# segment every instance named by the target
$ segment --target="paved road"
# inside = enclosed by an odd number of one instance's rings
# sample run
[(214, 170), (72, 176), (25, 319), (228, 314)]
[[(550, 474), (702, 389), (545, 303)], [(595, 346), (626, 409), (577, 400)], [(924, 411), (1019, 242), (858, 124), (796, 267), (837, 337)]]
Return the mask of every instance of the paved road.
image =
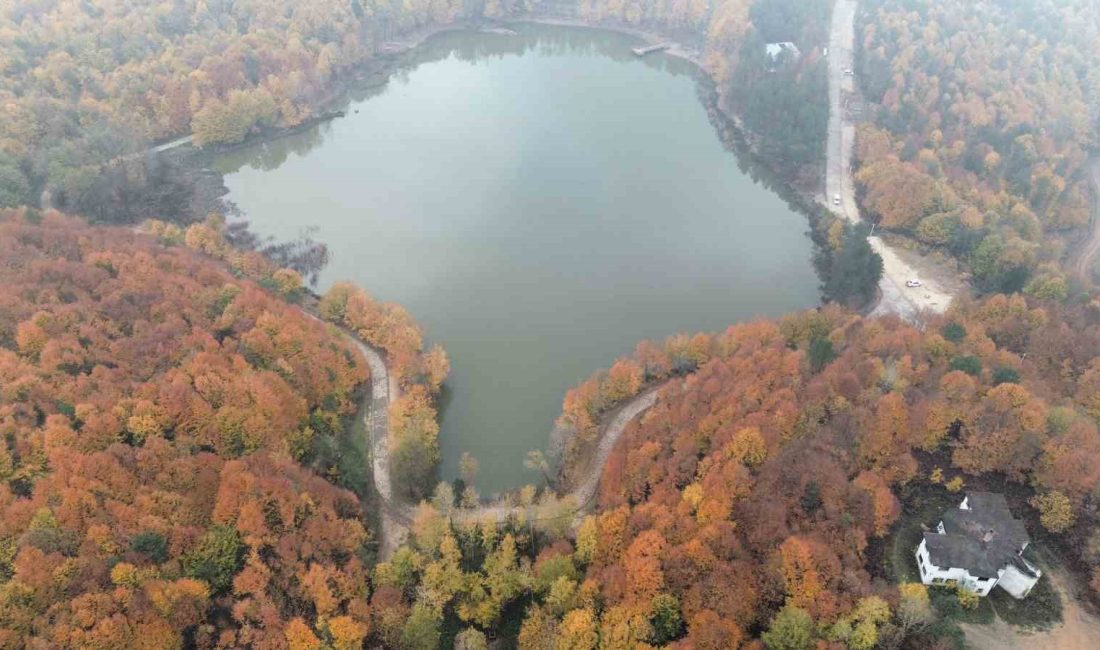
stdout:
[[(846, 103), (855, 93), (854, 77), (843, 72), (854, 67), (854, 50), (856, 0), (838, 0), (834, 6), (829, 41), (829, 90), (830, 112), (827, 143), (826, 190), (825, 203), (829, 209), (853, 223), (861, 223), (852, 174), (852, 162), (856, 130), (846, 111)], [(872, 247), (883, 259), (883, 276), (879, 285), (881, 298), (872, 315), (895, 314), (912, 321), (921, 310), (943, 313), (951, 302), (952, 294), (932, 278), (904, 260), (876, 235), (868, 238)], [(918, 277), (924, 285), (919, 288), (906, 288), (906, 281)], [(837, 196), (841, 199), (839, 206), (834, 204)]]

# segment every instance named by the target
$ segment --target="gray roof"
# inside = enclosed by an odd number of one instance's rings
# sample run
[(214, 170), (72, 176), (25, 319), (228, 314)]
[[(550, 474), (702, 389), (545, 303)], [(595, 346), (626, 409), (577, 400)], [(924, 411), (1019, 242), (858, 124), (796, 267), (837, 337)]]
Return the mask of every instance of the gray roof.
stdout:
[(946, 534), (925, 533), (924, 538), (931, 560), (939, 568), (964, 568), (972, 575), (983, 578), (997, 578), (998, 570), (1012, 564), (1029, 575), (1032, 569), (1017, 556), (1030, 540), (1022, 522), (1013, 517), (1002, 494), (983, 492), (969, 492), (967, 496), (968, 510), (956, 508), (944, 512), (942, 520)]

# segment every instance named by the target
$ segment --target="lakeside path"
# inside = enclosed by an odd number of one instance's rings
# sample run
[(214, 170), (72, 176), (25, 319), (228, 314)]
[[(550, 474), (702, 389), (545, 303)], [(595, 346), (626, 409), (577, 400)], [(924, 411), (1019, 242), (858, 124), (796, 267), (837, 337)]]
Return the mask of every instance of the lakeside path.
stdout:
[[(854, 60), (855, 18), (858, 0), (837, 0), (834, 6), (829, 39), (829, 111), (825, 195), (823, 202), (826, 207), (855, 225), (861, 222), (852, 175), (852, 162), (855, 140), (855, 126), (847, 113), (848, 102), (855, 94), (854, 75), (845, 74), (845, 70), (853, 69)], [(906, 261), (879, 237), (871, 236), (868, 240), (872, 248), (883, 259), (883, 275), (879, 284), (881, 296), (871, 315), (895, 314), (911, 322), (921, 311), (944, 313), (953, 298), (952, 292), (936, 280), (934, 271), (921, 272), (917, 265)], [(923, 286), (916, 288), (905, 287), (908, 279), (921, 279)], [(841, 196), (840, 206), (833, 204), (833, 196)]]
[[(391, 400), (396, 397), (398, 389), (395, 379), (391, 377), (382, 354), (345, 329), (339, 329), (364, 356), (371, 370), (371, 392), (364, 399), (369, 407), (363, 410), (371, 454), (373, 482), (381, 503), (379, 541), (379, 556), (386, 560), (407, 539), (415, 507), (394, 493), (389, 460), (389, 439), (388, 412)], [(645, 391), (619, 407), (602, 426), (595, 461), (576, 489), (561, 498), (573, 500), (578, 509), (578, 515), (594, 502), (604, 465), (618, 440), (629, 423), (656, 403), (662, 383)], [(514, 513), (521, 514), (523, 507), (504, 505), (484, 504), (476, 508), (454, 510), (450, 516), (454, 522), (487, 521), (502, 522)], [(305, 311), (310, 317), (321, 322), (316, 316)], [(574, 519), (574, 525), (579, 524), (579, 516)]]

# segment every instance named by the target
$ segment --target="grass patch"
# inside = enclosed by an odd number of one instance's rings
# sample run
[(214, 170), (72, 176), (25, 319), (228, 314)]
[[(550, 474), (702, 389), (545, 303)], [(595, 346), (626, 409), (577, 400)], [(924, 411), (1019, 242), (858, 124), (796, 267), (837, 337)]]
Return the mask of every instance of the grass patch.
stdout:
[(338, 430), (325, 431), (314, 438), (313, 457), (313, 469), (335, 484), (354, 493), (359, 498), (360, 514), (372, 536), (365, 550), (365, 557), (373, 560), (381, 528), (380, 513), (381, 507), (378, 496), (374, 489), (369, 432), (365, 420), (368, 413), (370, 400), (356, 395), (359, 407), (353, 417), (341, 419)]
[(362, 400), (356, 416), (349, 422), (344, 422), (344, 430), (335, 436), (335, 452), (336, 482), (343, 487), (352, 491), (366, 501), (373, 496), (373, 481), (369, 431), (365, 422), (368, 409), (369, 400)]
[(1049, 629), (1062, 622), (1062, 602), (1049, 577), (1043, 576), (1024, 600), (1018, 600), (997, 587), (986, 600), (990, 600), (998, 616), (1008, 623), (1020, 627), (1037, 630)]
[(941, 618), (925, 628), (908, 642), (907, 648), (950, 648), (954, 650), (967, 650), (969, 646), (967, 645), (964, 633), (956, 622)]
[(964, 650), (968, 648), (965, 636), (959, 623), (976, 624), (989, 624), (994, 620), (995, 614), (991, 604), (984, 599), (980, 600), (977, 609), (967, 610), (961, 606), (954, 589), (945, 587), (929, 587), (930, 603), (936, 614), (935, 619), (931, 624), (917, 631), (906, 641), (905, 648), (928, 648), (933, 647), (945, 649)]
[(922, 540), (924, 531), (934, 531), (943, 514), (947, 509), (958, 506), (964, 496), (960, 493), (951, 493), (942, 486), (918, 481), (902, 496), (903, 512), (888, 543), (888, 547), (884, 557), (883, 573), (887, 579), (896, 584), (908, 582), (919, 582), (920, 578), (915, 556), (916, 549)]
[(977, 608), (969, 610), (961, 606), (954, 589), (945, 587), (930, 587), (929, 592), (930, 602), (942, 620), (958, 623), (964, 623), (984, 625), (992, 623), (995, 617), (994, 609), (987, 598), (980, 598)]
[(1036, 548), (1036, 543), (1032, 543), (1025, 552), (1025, 557), (1042, 570), (1044, 574), (1039, 580), (1025, 599), (1017, 600), (1000, 588), (996, 588), (991, 592), (989, 599), (998, 616), (1009, 624), (1033, 630), (1047, 630), (1057, 625), (1063, 621), (1063, 606), (1062, 599), (1055, 587), (1049, 574), (1048, 563), (1038, 560), (1036, 556), (1046, 557), (1042, 550)]

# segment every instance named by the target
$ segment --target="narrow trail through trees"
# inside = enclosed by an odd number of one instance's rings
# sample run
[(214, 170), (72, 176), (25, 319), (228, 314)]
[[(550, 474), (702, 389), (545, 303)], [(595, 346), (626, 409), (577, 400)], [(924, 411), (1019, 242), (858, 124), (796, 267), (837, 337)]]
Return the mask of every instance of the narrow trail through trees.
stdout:
[(1100, 249), (1100, 155), (1091, 161), (1089, 169), (1093, 191), (1094, 204), (1090, 227), (1090, 232), (1088, 238), (1082, 247), (1072, 268), (1082, 280), (1091, 280), (1091, 268), (1097, 253)]

